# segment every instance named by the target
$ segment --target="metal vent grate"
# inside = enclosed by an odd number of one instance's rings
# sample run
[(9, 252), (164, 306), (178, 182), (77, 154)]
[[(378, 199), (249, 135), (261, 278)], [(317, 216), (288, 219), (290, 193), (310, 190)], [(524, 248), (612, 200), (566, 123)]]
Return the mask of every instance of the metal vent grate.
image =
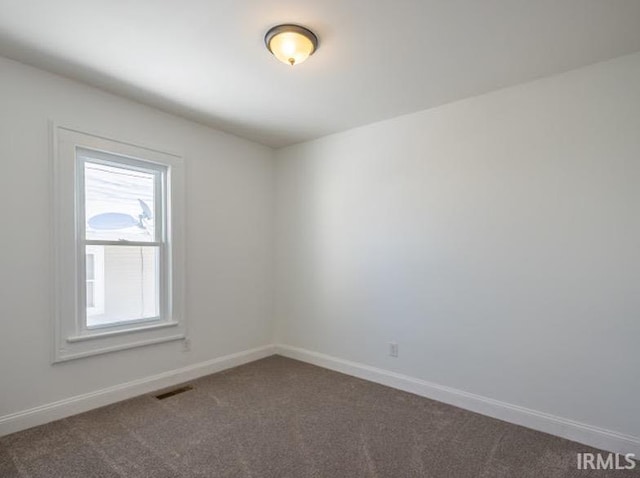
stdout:
[(159, 394), (154, 396), (156, 399), (161, 400), (168, 398), (175, 395), (183, 393), (188, 391), (193, 390), (193, 386), (188, 385), (165, 392)]

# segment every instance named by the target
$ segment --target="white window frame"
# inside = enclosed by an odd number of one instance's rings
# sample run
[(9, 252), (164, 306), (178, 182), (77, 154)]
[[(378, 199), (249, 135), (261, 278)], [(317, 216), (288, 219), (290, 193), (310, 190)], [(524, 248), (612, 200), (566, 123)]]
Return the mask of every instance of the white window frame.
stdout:
[[(107, 328), (111, 331), (129, 329), (132, 323), (155, 322), (162, 323), (170, 314), (169, 309), (170, 303), (168, 291), (169, 287), (167, 236), (165, 225), (167, 220), (166, 215), (166, 192), (168, 181), (168, 168), (164, 165), (160, 164), (84, 148), (76, 147), (76, 175), (77, 235), (79, 244), (78, 251), (78, 279), (80, 283), (86, 283), (84, 276), (86, 271), (85, 252), (85, 247), (100, 246), (127, 247), (133, 246), (148, 247), (157, 247), (159, 251), (158, 283), (159, 301), (159, 314), (154, 317), (148, 317), (102, 325), (90, 326), (80, 312), (78, 329), (82, 335), (90, 334), (92, 328)], [(85, 237), (85, 193), (84, 174), (86, 164), (96, 164), (114, 167), (124, 170), (134, 171), (152, 174), (154, 178), (154, 201), (155, 209), (152, 213), (154, 218), (154, 237), (147, 241), (113, 240), (90, 240)], [(79, 312), (83, 311), (87, 296), (83, 295), (81, 287), (78, 287)]]
[[(54, 350), (52, 359), (54, 363), (120, 350), (186, 338), (186, 322), (184, 312), (184, 288), (185, 266), (184, 237), (184, 165), (181, 156), (100, 136), (53, 124), (52, 130), (54, 246), (55, 250), (54, 279), (55, 312), (54, 317)], [(126, 322), (105, 327), (87, 327), (85, 246), (109, 241), (86, 241), (84, 237), (85, 220), (84, 213), (84, 163), (88, 156), (105, 159), (117, 157), (119, 163), (131, 167), (148, 167), (162, 172), (162, 200), (160, 205), (156, 200), (156, 214), (161, 214), (163, 219), (155, 228), (161, 227), (154, 241), (143, 245), (160, 245), (161, 262), (160, 281), (160, 316), (147, 320)], [(136, 241), (125, 245), (139, 245)], [(104, 308), (104, 294), (101, 302)]]

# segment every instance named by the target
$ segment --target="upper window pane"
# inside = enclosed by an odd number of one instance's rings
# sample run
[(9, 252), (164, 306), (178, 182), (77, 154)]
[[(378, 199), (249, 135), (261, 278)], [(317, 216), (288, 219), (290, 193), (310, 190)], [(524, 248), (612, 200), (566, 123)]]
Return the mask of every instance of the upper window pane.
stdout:
[(137, 169), (96, 162), (84, 161), (86, 240), (114, 240), (150, 242), (155, 241), (155, 205), (156, 171), (141, 171)]

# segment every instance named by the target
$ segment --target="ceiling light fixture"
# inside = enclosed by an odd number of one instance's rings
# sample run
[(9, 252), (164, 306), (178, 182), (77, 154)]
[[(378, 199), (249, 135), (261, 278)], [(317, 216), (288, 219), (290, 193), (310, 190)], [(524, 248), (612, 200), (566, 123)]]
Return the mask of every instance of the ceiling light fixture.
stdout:
[(265, 36), (265, 45), (274, 56), (279, 60), (292, 66), (301, 63), (314, 53), (318, 46), (318, 39), (316, 35), (308, 29), (298, 25), (290, 24), (276, 25), (268, 31)]

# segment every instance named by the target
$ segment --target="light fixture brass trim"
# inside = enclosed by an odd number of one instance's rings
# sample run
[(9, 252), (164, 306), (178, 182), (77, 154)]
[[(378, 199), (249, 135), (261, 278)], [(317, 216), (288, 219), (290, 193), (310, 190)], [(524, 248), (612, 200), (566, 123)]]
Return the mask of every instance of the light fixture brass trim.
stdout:
[[(311, 56), (318, 48), (318, 37), (309, 29), (299, 25), (293, 24), (280, 24), (282, 25), (277, 25), (268, 30), (264, 38), (265, 45), (272, 54), (278, 58), (278, 55), (271, 49), (271, 41), (278, 35), (284, 33), (295, 33), (304, 37), (310, 41), (313, 47), (307, 56)], [(291, 58), (290, 60), (291, 65), (297, 64)]]

